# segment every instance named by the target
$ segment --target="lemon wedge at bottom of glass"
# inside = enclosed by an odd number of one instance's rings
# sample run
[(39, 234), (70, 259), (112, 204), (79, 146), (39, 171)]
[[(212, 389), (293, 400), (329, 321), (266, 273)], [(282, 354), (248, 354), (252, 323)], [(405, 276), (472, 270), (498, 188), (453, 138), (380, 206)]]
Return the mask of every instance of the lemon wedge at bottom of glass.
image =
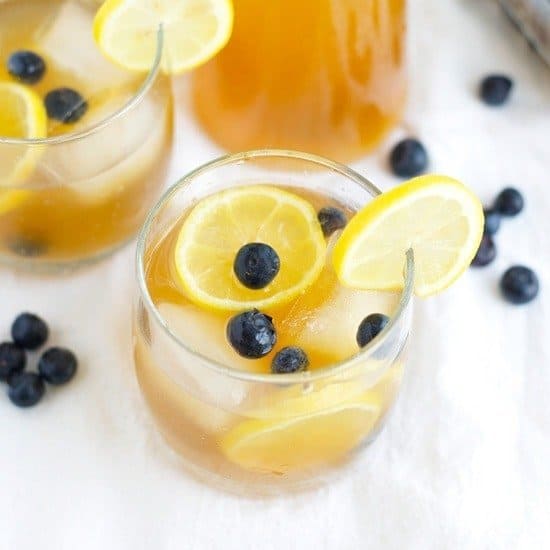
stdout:
[(350, 384), (331, 384), (319, 391), (289, 400), (283, 398), (262, 417), (252, 418), (239, 423), (222, 438), (219, 445), (225, 456), (232, 462), (248, 470), (283, 474), (295, 470), (317, 467), (337, 462), (343, 459), (371, 433), (380, 415), (381, 409), (381, 400), (379, 395), (373, 391), (365, 391), (344, 402), (339, 401), (343, 395), (349, 395)]

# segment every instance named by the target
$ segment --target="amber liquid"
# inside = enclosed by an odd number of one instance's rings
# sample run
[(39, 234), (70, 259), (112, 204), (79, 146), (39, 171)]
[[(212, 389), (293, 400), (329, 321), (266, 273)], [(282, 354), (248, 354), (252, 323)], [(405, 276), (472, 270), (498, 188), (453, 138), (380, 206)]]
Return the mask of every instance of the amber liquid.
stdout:
[[(290, 487), (307, 486), (315, 476), (323, 476), (353, 456), (355, 450), (374, 437), (382, 423), (399, 387), (403, 368), (402, 349), (383, 361), (358, 365), (359, 369), (375, 373), (369, 381), (361, 377), (348, 383), (360, 395), (370, 395), (380, 406), (379, 416), (373, 424), (365, 427), (359, 438), (342, 441), (342, 452), (325, 456), (322, 451), (298, 462), (292, 462), (270, 471), (257, 467), (245, 467), (228, 458), (224, 438), (244, 423), (270, 416), (270, 411), (291, 395), (313, 397), (330, 383), (343, 383), (346, 377), (301, 386), (237, 382), (217, 376), (199, 358), (176, 345), (157, 324), (141, 301), (137, 305), (134, 320), (134, 352), (137, 378), (144, 396), (159, 428), (166, 440), (184, 459), (188, 469), (202, 480), (245, 492), (272, 492), (286, 485)], [(286, 345), (301, 345), (308, 355), (311, 370), (322, 368), (351, 357), (358, 351), (355, 335), (357, 325), (366, 314), (377, 311), (392, 315), (399, 301), (399, 293), (383, 293), (349, 290), (341, 288), (329, 261), (315, 284), (291, 302), (267, 312), (274, 318), (278, 340), (273, 352), (266, 357), (252, 360), (239, 357), (228, 344), (225, 334), (226, 323), (235, 312), (213, 312), (192, 303), (181, 289), (175, 267), (175, 249), (179, 230), (185, 218), (184, 211), (181, 218), (147, 248), (144, 259), (146, 284), (149, 294), (165, 323), (191, 350), (236, 369), (268, 375), (273, 354)], [(351, 217), (353, 212), (323, 195), (291, 188), (287, 189), (308, 199), (316, 209), (325, 206), (339, 206)], [(320, 439), (330, 440), (331, 435), (323, 432), (326, 427), (321, 418), (318, 428)], [(325, 330), (323, 336), (316, 335), (316, 330)], [(301, 340), (300, 334), (310, 334)], [(288, 448), (289, 458), (294, 451)]]
[[(82, 139), (44, 146), (0, 145), (1, 153), (10, 148), (22, 157), (31, 156), (29, 174), (22, 180), (10, 181), (10, 168), (0, 170), (2, 182), (0, 190), (0, 255), (9, 261), (71, 262), (104, 254), (130, 238), (138, 229), (164, 182), (171, 147), (172, 131), (170, 85), (167, 79), (160, 78), (153, 85), (140, 104), (99, 131)], [(65, 124), (53, 119), (48, 120), (48, 138), (83, 131), (120, 110), (137, 92), (144, 77), (127, 73), (102, 57), (91, 36), (94, 11), (90, 2), (51, 0), (8, 0), (0, 3), (0, 82), (18, 82), (7, 70), (7, 60), (14, 51), (30, 50), (40, 54), (46, 62), (46, 72), (40, 82), (28, 86), (41, 98), (54, 88), (69, 87), (77, 90), (88, 103), (88, 109), (82, 119), (73, 124)], [(14, 191), (20, 195), (13, 200), (10, 195)]]
[[(229, 348), (225, 340), (225, 325), (236, 312), (207, 310), (189, 300), (182, 289), (175, 264), (176, 245), (181, 227), (185, 219), (185, 214), (169, 231), (158, 246), (151, 250), (148, 260), (147, 286), (154, 304), (174, 304), (184, 309), (190, 317), (196, 316), (207, 317), (212, 331), (221, 332), (223, 343)], [(296, 335), (303, 330), (311, 319), (314, 311), (328, 301), (339, 285), (334, 271), (331, 266), (327, 265), (313, 286), (290, 302), (263, 311), (277, 321), (277, 342), (274, 353), (284, 347), (295, 344)], [(313, 347), (306, 349), (310, 363), (309, 369), (313, 370), (325, 367), (345, 359), (357, 350), (352, 346), (335, 346), (329, 351)], [(241, 358), (231, 350), (227, 354), (235, 359), (229, 366), (253, 372), (270, 374), (271, 355), (253, 361)], [(350, 299), (357, 298), (369, 301), (366, 295), (372, 297), (372, 307), (381, 304), (389, 313), (397, 303), (396, 295), (391, 293), (382, 293), (350, 292)], [(305, 193), (292, 187), (285, 190), (306, 197), (316, 210), (326, 206), (334, 206), (340, 208), (351, 219), (353, 212), (333, 200), (311, 192)], [(196, 351), (208, 354), (208, 349), (201, 349), (202, 342), (196, 346)]]
[(345, 161), (357, 158), (376, 145), (401, 116), (405, 97), (404, 49), (406, 0), (234, 0), (235, 15), (234, 28), (229, 44), (214, 59), (196, 71), (194, 78), (194, 107), (197, 117), (211, 137), (226, 149), (233, 151), (264, 147), (288, 148), (312, 152)]

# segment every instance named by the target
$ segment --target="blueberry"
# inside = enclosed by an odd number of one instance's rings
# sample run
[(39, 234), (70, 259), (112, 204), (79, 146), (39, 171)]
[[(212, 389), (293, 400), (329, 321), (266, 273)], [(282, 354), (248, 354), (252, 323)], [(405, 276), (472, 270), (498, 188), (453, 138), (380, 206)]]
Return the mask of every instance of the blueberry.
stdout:
[(253, 289), (261, 289), (268, 285), (275, 277), (279, 271), (280, 267), (280, 260), (278, 255), (272, 247), (263, 243), (250, 243), (243, 246), (238, 252), (235, 258), (233, 267), (235, 274), (241, 283), (248, 288)]
[(64, 123), (74, 123), (81, 119), (87, 110), (88, 104), (78, 92), (69, 88), (59, 88), (49, 92), (45, 97), (44, 101), (47, 113), (50, 118), (58, 120)]
[(484, 209), (484, 235), (493, 235), (497, 233), (500, 227), (500, 214), (497, 210), (493, 209)]
[(268, 354), (273, 348), (277, 340), (275, 328), (272, 322), (272, 318), (254, 309), (255, 310), (246, 311), (231, 318), (227, 326), (227, 337), (231, 345), (239, 355), (248, 358), (259, 358)]
[(391, 152), (390, 157), (390, 165), (395, 175), (402, 177), (412, 177), (420, 174), (426, 170), (428, 163), (428, 155), (426, 149), (419, 140), (408, 138), (397, 143)]
[(515, 216), (523, 210), (524, 206), (524, 200), (522, 195), (519, 190), (509, 187), (511, 188), (506, 188), (500, 192), (495, 201), (495, 208), (501, 215), (510, 217)]
[(31, 313), (22, 313), (14, 321), (11, 328), (11, 334), (14, 341), (20, 347), (30, 350), (35, 350), (45, 343), (48, 337), (49, 331), (45, 322), (37, 316)]
[(39, 375), (29, 372), (23, 372), (11, 378), (8, 394), (10, 400), (18, 407), (30, 407), (38, 403), (45, 393), (45, 386), (43, 381)]
[(42, 57), (31, 51), (21, 50), (11, 54), (8, 60), (7, 67), (9, 73), (20, 81), (27, 84), (33, 84), (39, 81), (43, 76), (46, 69), (46, 65)]
[(335, 207), (322, 207), (319, 211), (317, 216), (323, 232), (324, 236), (327, 237), (337, 230), (344, 228), (346, 226), (347, 222), (346, 216), (343, 211)]
[(6, 381), (10, 387), (16, 384), (17, 378), (26, 373), (26, 371), (22, 370), (24, 371), (17, 371), (10, 373)]
[(8, 247), (13, 253), (23, 257), (31, 258), (40, 256), (46, 253), (47, 245), (38, 239), (32, 239), (24, 237), (16, 237), (8, 239), (7, 244)]
[(503, 104), (507, 101), (513, 86), (512, 80), (508, 77), (500, 74), (486, 76), (480, 83), (479, 94), (484, 103), (491, 106), (499, 106)]
[(490, 235), (484, 235), (482, 239), (478, 250), (476, 254), (471, 263), (471, 266), (476, 267), (483, 267), (491, 263), (496, 257), (497, 252), (495, 243), (494, 242)]
[(62, 385), (69, 381), (75, 375), (77, 368), (77, 360), (75, 356), (70, 350), (57, 347), (52, 347), (45, 351), (40, 358), (38, 365), (38, 370), (43, 379), (47, 382), (54, 385)]
[(272, 361), (271, 368), (272, 372), (278, 374), (287, 374), (306, 370), (309, 364), (309, 361), (307, 355), (303, 349), (295, 346), (289, 346), (283, 348), (277, 352)]
[(382, 331), (389, 321), (389, 317), (383, 314), (375, 313), (367, 316), (360, 324), (357, 331), (356, 338), (357, 342), (360, 347), (364, 347), (370, 342)]
[(0, 381), (8, 381), (11, 375), (24, 369), (26, 364), (26, 355), (25, 351), (12, 342), (4, 342), (0, 344)]
[(523, 266), (512, 266), (503, 275), (500, 282), (501, 292), (506, 300), (514, 304), (524, 304), (530, 302), (538, 295), (539, 289), (539, 281), (534, 271), (527, 267)]

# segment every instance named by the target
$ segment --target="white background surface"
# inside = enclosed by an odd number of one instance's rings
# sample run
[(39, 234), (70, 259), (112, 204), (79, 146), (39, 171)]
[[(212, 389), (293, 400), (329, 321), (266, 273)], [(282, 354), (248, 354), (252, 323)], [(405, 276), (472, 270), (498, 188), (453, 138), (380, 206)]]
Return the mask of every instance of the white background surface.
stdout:
[[(11, 320), (21, 310), (37, 311), (52, 323), (52, 341), (77, 350), (82, 365), (71, 386), (50, 392), (37, 408), (22, 412), (0, 398), (0, 549), (32, 549), (310, 549), (540, 549), (550, 545), (550, 74), (489, 0), (411, 0), (411, 100), (404, 130), (416, 133), (425, 141), (432, 157), (432, 169), (464, 179), (488, 202), (504, 184), (513, 184), (524, 190), (527, 202), (525, 215), (505, 223), (498, 237), (499, 258), (490, 268), (469, 273), (445, 295), (417, 305), (411, 361), (400, 400), (384, 432), (368, 451), (361, 468), (333, 486), (309, 494), (266, 501), (248, 501), (214, 491), (189, 479), (155, 432), (133, 377), (130, 355), (130, 314), (133, 278), (133, 247), (129, 247), (108, 261), (71, 277), (40, 279), (0, 270), (0, 338), (7, 337)], [(177, 149), (171, 180), (218, 153), (199, 133), (186, 111), (184, 81), (176, 85), (179, 101)], [(538, 270), (543, 290), (536, 303), (514, 309), (498, 297), (498, 277), (512, 263), (524, 263)], [(517, 80), (512, 102), (503, 109), (488, 109), (477, 100), (475, 92), (480, 75), (501, 69)], [(397, 183), (384, 166), (388, 150), (402, 130), (387, 140), (379, 152), (357, 166), (383, 189)]]

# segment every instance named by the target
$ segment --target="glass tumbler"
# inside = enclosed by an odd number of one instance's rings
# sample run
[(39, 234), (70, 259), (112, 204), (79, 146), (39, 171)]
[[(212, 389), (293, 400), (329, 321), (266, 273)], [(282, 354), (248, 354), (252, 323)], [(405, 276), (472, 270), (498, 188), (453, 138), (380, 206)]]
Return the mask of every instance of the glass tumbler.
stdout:
[[(151, 212), (140, 234), (137, 252), (137, 290), (133, 321), (135, 369), (141, 390), (158, 428), (170, 446), (179, 454), (190, 471), (204, 481), (240, 494), (268, 494), (317, 486), (339, 472), (377, 436), (396, 396), (402, 377), (411, 322), (414, 259), (411, 251), (404, 258), (404, 291), (391, 293), (394, 304), (388, 325), (376, 339), (350, 357), (321, 369), (289, 374), (272, 374), (237, 370), (189, 344), (163, 314), (163, 302), (177, 302), (178, 298), (159, 294), (155, 287), (157, 280), (152, 275), (153, 265), (159, 265), (159, 253), (165, 238), (199, 200), (222, 190), (244, 185), (265, 183), (336, 200), (355, 212), (380, 192), (368, 180), (345, 166), (314, 155), (282, 150), (259, 150), (227, 156), (196, 169), (170, 188)], [(345, 322), (347, 307), (334, 311), (339, 323)], [(168, 267), (159, 278), (164, 282), (175, 275)], [(209, 339), (211, 331), (208, 327), (200, 329), (204, 333), (199, 339)], [(170, 261), (162, 254), (160, 265), (166, 266)], [(368, 305), (371, 295), (367, 292), (363, 298)], [(274, 458), (274, 444), (279, 455)]]
[(155, 62), (147, 75), (133, 75), (135, 84), (124, 97), (126, 101), (113, 111), (105, 111), (104, 104), (95, 105), (92, 98), (86, 117), (94, 115), (91, 125), (79, 124), (76, 130), (52, 135), (43, 139), (22, 139), (0, 136), (0, 261), (5, 264), (35, 270), (59, 270), (95, 260), (107, 255), (132, 238), (137, 232), (164, 185), (172, 145), (172, 96), (170, 79), (160, 72), (163, 36), (159, 29)]

